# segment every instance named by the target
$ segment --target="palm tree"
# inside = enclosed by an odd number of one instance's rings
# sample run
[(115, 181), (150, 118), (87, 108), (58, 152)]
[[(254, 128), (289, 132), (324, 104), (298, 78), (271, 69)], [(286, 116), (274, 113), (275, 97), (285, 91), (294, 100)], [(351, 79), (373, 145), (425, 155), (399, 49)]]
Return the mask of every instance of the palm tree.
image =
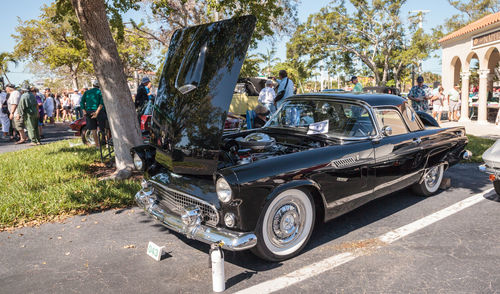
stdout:
[(7, 80), (9, 84), (10, 82), (10, 81), (6, 73), (8, 72), (8, 62), (12, 62), (17, 65), (17, 61), (13, 58), (11, 54), (7, 52), (3, 52), (1, 53), (0, 54), (0, 75), (4, 75)]
[(266, 53), (257, 53), (261, 60), (261, 63), (264, 63), (265, 66), (264, 66), (263, 70), (265, 70), (267, 74), (267, 76), (270, 76), (274, 64), (281, 61), (280, 60), (279, 58), (275, 57), (276, 51), (274, 47), (270, 49), (272, 50), (266, 49)]

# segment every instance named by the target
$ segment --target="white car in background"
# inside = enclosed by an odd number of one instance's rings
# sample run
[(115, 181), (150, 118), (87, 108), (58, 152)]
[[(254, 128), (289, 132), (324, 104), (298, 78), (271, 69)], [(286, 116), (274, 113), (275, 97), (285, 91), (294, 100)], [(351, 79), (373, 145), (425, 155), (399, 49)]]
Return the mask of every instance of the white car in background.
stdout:
[(479, 167), (480, 171), (484, 172), (489, 174), (489, 178), (493, 183), (496, 193), (500, 196), (500, 138), (488, 149), (483, 153), (482, 157), (485, 163)]

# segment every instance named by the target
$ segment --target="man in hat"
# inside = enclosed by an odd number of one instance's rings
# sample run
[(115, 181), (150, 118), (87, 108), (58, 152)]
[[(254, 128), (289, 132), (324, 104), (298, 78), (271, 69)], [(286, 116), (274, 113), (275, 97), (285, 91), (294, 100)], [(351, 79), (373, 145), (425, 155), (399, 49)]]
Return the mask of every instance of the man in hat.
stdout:
[(280, 70), (279, 73), (279, 79), (273, 78), (278, 84), (277, 93), (275, 98), (275, 102), (276, 108), (280, 108), (278, 107), (283, 103), (284, 99), (293, 95), (294, 93), (294, 85), (293, 81), (289, 78), (287, 73), (286, 70)]
[(70, 99), (72, 103), (74, 112), (75, 112), (76, 117), (76, 121), (77, 120), (83, 117), (83, 115), (82, 110), (80, 105), (81, 99), (82, 96), (80, 95), (79, 90), (75, 88), (74, 90), (73, 88), (73, 93), (70, 95)]
[(408, 94), (408, 98), (412, 101), (412, 106), (415, 111), (422, 111), (426, 112), (429, 111), (429, 107), (428, 100), (432, 99), (432, 94), (428, 86), (424, 84), (424, 80), (422, 76), (418, 76), (417, 81), (417, 85), (413, 86)]
[(135, 106), (138, 113), (149, 99), (149, 90), (151, 87), (151, 82), (148, 76), (142, 78), (141, 84), (139, 85), (135, 99)]
[(355, 92), (362, 92), (363, 90), (362, 84), (359, 82), (357, 76), (352, 76), (350, 81), (351, 81), (352, 84), (353, 82), (354, 87), (352, 91)]
[(21, 95), (19, 106), (19, 113), (23, 118), (26, 127), (28, 132), (28, 135), (31, 140), (31, 145), (41, 145), (38, 124), (38, 103), (35, 95), (37, 91), (36, 87), (31, 87)]
[(9, 95), (8, 104), (10, 115), (10, 119), (13, 125), (13, 129), (15, 129), (18, 133), (19, 131), (20, 139), (16, 144), (22, 144), (27, 141), (27, 137), (24, 130), (25, 124), (22, 116), (19, 112), (19, 106), (20, 102), (21, 94), (16, 88), (13, 84), (7, 84), (6, 87), (6, 91)]
[(83, 111), (83, 114), (86, 118), (86, 123), (87, 129), (91, 131), (96, 147), (99, 147), (99, 142), (97, 132), (97, 126), (104, 130), (106, 118), (104, 110), (104, 105), (101, 91), (100, 91), (98, 82), (94, 81), (92, 89), (85, 91), (82, 97), (80, 102), (80, 106)]

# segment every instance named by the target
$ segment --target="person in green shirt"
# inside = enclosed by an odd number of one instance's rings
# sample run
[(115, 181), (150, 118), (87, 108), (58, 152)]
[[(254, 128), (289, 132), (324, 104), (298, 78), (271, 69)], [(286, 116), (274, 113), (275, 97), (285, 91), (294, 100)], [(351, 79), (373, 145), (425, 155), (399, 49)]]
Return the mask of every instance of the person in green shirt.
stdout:
[(19, 104), (19, 113), (23, 118), (26, 127), (28, 131), (28, 135), (31, 141), (31, 145), (41, 145), (38, 124), (38, 105), (35, 94), (36, 92), (36, 88), (32, 87), (30, 89), (25, 91), (21, 96)]
[(105, 123), (105, 117), (103, 109), (104, 107), (102, 95), (101, 91), (100, 91), (98, 82), (94, 81), (92, 89), (86, 91), (83, 95), (80, 102), (80, 106), (86, 119), (86, 125), (87, 129), (91, 131), (96, 147), (99, 147), (99, 142), (97, 134), (97, 126), (99, 126), (103, 131)]
[(352, 91), (355, 92), (362, 92), (363, 90), (362, 84), (359, 81), (358, 83), (358, 78), (356, 76), (352, 76), (351, 81), (355, 86), (354, 87)]

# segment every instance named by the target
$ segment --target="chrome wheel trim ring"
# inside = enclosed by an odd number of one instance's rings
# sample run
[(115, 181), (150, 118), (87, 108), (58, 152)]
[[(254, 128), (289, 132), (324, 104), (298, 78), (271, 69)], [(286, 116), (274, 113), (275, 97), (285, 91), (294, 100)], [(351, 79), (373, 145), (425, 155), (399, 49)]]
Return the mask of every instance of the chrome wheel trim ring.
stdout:
[(293, 253), (303, 245), (312, 229), (313, 223), (313, 206), (307, 195), (302, 190), (292, 189), (283, 192), (276, 197), (269, 206), (265, 213), (264, 220), (262, 226), (263, 240), (267, 248), (275, 255), (287, 255)]
[(427, 190), (431, 193), (435, 192), (438, 190), (442, 180), (443, 174), (443, 165), (439, 165), (441, 166), (437, 166), (430, 168), (424, 176), (424, 184)]
[(92, 131), (87, 129), (85, 131), (85, 136), (87, 143), (93, 145), (95, 144), (94, 139), (92, 135)]

